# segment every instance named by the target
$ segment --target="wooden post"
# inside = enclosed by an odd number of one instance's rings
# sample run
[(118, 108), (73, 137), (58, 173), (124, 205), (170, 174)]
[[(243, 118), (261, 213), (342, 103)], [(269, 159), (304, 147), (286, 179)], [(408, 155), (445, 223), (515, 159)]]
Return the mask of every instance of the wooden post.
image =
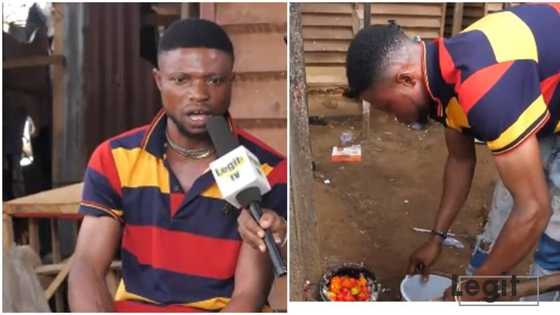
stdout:
[(34, 250), (37, 255), (40, 255), (39, 231), (38, 228), (38, 219), (30, 218), (28, 220), (29, 246)]
[(14, 238), (13, 221), (11, 216), (5, 213), (3, 213), (3, 246), (4, 250), (10, 250), (14, 244)]
[(464, 4), (462, 3), (455, 3), (454, 6), (453, 18), (452, 23), (452, 36), (460, 32), (462, 28), (463, 16), (463, 10)]
[(306, 80), (304, 58), (301, 9), (301, 4), (291, 3), (290, 8), (290, 115), (290, 173), (295, 175), (290, 177), (290, 256), (291, 288), (291, 300), (302, 300), (304, 284), (306, 279), (315, 282), (319, 281), (322, 269), (319, 248), (319, 236), (316, 215), (313, 205), (312, 190), (313, 182), (308, 109), (306, 90)]
[[(61, 256), (60, 243), (58, 229), (58, 223), (56, 219), (50, 219), (51, 241), (51, 247), (52, 263), (55, 264), (61, 262)], [(55, 310), (58, 312), (64, 312), (64, 300), (63, 291), (57, 290), (55, 294)]]
[(371, 3), (363, 3), (364, 9), (364, 20), (363, 26), (364, 28), (370, 25), (371, 17)]
[(180, 15), (181, 19), (185, 19), (190, 17), (191, 15), (191, 3), (181, 3), (180, 11)]
[(367, 139), (369, 138), (370, 122), (370, 114), (371, 104), (363, 99), (362, 104), (362, 137), (363, 143), (367, 143)]
[[(54, 71), (53, 112), (53, 153), (52, 166), (53, 188), (77, 182), (82, 179), (87, 160), (85, 153), (85, 147), (84, 134), (86, 101), (85, 86), (87, 78), (84, 73), (85, 43), (87, 35), (86, 3), (64, 3), (56, 7), (62, 14), (63, 18), (55, 20), (55, 54), (64, 56), (65, 68)], [(62, 28), (61, 34), (56, 34)]]

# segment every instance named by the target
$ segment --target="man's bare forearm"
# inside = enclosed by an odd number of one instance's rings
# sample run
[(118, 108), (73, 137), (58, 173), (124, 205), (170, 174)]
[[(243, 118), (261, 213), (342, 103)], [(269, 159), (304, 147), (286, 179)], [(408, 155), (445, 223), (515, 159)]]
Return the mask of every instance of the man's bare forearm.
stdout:
[(550, 209), (547, 204), (540, 204), (536, 202), (532, 202), (526, 205), (515, 206), (504, 226), (488, 257), (482, 266), (476, 271), (476, 275), (498, 275), (509, 272), (528, 255), (542, 234), (548, 222), (550, 214)]
[(98, 274), (96, 272), (88, 263), (78, 259), (74, 259), (70, 274), (69, 275), (69, 304), (72, 312), (109, 312), (113, 311), (112, 297), (111, 296), (105, 282), (104, 275)]
[(476, 159), (470, 159), (466, 158), (460, 159), (454, 157), (450, 155), (447, 160), (444, 173), (444, 183), (442, 197), (437, 215), (434, 224), (433, 229), (439, 231), (447, 231), (450, 227), (458, 213), (462, 207), (469, 193), (476, 163)]

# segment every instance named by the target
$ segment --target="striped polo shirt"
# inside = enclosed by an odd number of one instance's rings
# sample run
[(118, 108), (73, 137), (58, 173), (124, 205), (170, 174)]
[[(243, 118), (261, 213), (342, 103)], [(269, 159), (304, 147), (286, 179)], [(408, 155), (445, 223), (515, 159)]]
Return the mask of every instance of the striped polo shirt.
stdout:
[(437, 105), (432, 116), (446, 126), (485, 141), (492, 152), (498, 154), (512, 150), (530, 135), (536, 133), (541, 136), (560, 132), (560, 34), (560, 4), (532, 4), (518, 6), (507, 10), (488, 15), (474, 23), (459, 34), (449, 39), (440, 38), (425, 44), (424, 72), (429, 93)]
[[(86, 170), (80, 213), (95, 216), (111, 216), (123, 224), (121, 251), (123, 279), (120, 284), (115, 297), (115, 301), (136, 301), (163, 306), (185, 306), (190, 308), (206, 310), (219, 310), (229, 302), (234, 286), (234, 277), (241, 241), (238, 229), (236, 213), (223, 199), (209, 170), (196, 179), (188, 192), (184, 192), (169, 166), (165, 153), (165, 134), (167, 117), (162, 110), (149, 125), (129, 131), (108, 140), (99, 145), (92, 155)], [(287, 211), (286, 160), (277, 152), (242, 129), (233, 127), (233, 131), (239, 139), (240, 143), (257, 156), (272, 188), (263, 198), (263, 207), (272, 209), (286, 219)]]

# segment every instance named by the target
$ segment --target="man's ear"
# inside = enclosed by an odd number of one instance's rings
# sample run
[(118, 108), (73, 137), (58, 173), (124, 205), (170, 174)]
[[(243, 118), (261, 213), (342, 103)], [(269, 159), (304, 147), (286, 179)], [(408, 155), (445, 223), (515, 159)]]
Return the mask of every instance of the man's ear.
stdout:
[(396, 78), (396, 83), (408, 87), (413, 87), (415, 86), (417, 81), (412, 71), (407, 70), (397, 73)]
[(153, 77), (159, 90), (161, 90), (162, 80), (161, 74), (157, 68), (153, 68), (152, 71)]

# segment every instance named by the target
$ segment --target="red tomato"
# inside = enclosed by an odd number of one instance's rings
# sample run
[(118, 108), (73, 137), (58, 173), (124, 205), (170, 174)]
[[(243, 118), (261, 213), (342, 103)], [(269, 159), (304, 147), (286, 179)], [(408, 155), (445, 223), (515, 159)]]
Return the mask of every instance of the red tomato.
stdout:
[(359, 294), (357, 298), (359, 299), (357, 300), (363, 301), (367, 301), (369, 299), (369, 295), (367, 293), (363, 292)]

